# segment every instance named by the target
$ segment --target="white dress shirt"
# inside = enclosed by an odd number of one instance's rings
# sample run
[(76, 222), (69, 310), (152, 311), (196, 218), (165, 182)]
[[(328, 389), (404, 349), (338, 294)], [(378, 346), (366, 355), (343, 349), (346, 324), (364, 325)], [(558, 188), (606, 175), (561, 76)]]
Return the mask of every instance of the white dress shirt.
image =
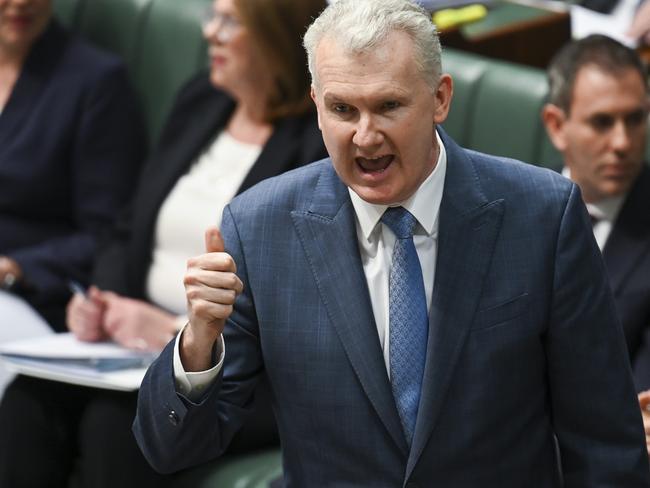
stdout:
[[(374, 317), (387, 371), (390, 375), (389, 350), (389, 281), (395, 237), (391, 230), (379, 220), (388, 206), (372, 204), (363, 200), (351, 190), (349, 191), (356, 216), (356, 227), (358, 243), (364, 272), (368, 286)], [(430, 310), (435, 273), (435, 264), (437, 255), (438, 219), (446, 172), (447, 159), (445, 149), (440, 138), (436, 132), (439, 149), (438, 160), (433, 171), (410, 198), (394, 205), (405, 207), (418, 221), (413, 239), (422, 269), (427, 305)], [(177, 336), (174, 353), (174, 369), (177, 391), (185, 395), (191, 400), (198, 400), (207, 385), (214, 381), (220, 370), (225, 352), (223, 340), (218, 344), (217, 351), (219, 359), (218, 364), (209, 370), (202, 372), (186, 373), (180, 359), (179, 344), (182, 333)]]
[[(585, 203), (588, 212), (592, 217), (596, 219), (596, 223), (592, 226), (595, 239), (601, 251), (603, 250), (610, 235), (614, 225), (627, 194), (617, 196), (608, 198), (592, 203)], [(565, 166), (561, 174), (570, 180), (570, 170)]]

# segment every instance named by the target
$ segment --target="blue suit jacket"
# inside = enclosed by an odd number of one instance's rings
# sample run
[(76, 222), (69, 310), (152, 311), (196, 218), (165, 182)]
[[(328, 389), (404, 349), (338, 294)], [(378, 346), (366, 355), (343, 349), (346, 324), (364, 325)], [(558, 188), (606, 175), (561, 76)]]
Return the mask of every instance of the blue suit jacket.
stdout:
[(0, 116), (0, 254), (7, 254), (18, 262), (29, 285), (22, 290), (32, 304), (57, 328), (64, 328), (63, 318), (65, 305), (70, 295), (66, 282), (72, 278), (82, 282), (88, 281), (96, 243), (103, 231), (113, 220), (119, 208), (128, 199), (137, 177), (146, 146), (146, 138), (134, 95), (129, 85), (123, 64), (115, 57), (69, 36), (53, 21), (31, 50), (9, 99)]
[(257, 376), (265, 369), (270, 379), (282, 444), (286, 485), (293, 487), (489, 487), (561, 486), (556, 452), (560, 452), (565, 487), (633, 487), (650, 485), (642, 428), (622, 335), (600, 258), (577, 187), (550, 171), (465, 150), (443, 135), (449, 161), (440, 213), (439, 243), (422, 395), (413, 443), (409, 451), (402, 431), (383, 360), (357, 244), (354, 211), (346, 189), (327, 160), (264, 182), (235, 200), (224, 212), (222, 232), (245, 286), (226, 331), (226, 360), (223, 375), (198, 405), (174, 393), (171, 344), (149, 370), (141, 389), (134, 431), (147, 458), (160, 471), (173, 471), (218, 455), (244, 417)]

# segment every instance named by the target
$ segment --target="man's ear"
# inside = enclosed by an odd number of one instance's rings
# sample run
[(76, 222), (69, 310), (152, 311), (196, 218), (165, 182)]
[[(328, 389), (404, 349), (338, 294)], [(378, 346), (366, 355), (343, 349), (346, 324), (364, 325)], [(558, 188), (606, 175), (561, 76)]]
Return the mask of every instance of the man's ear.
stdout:
[(449, 112), (453, 91), (453, 82), (451, 76), (448, 74), (442, 74), (434, 95), (436, 99), (436, 108), (434, 112), (434, 124), (440, 124), (446, 120)]
[(312, 83), (310, 90), (310, 95), (317, 109), (317, 116), (318, 126), (321, 131), (322, 131), (321, 117), (321, 110), (318, 103), (317, 98), (316, 91), (314, 86)]
[(563, 152), (566, 148), (566, 142), (564, 133), (564, 129), (567, 117), (563, 109), (553, 104), (548, 103), (543, 106), (541, 116), (550, 140), (558, 151)]

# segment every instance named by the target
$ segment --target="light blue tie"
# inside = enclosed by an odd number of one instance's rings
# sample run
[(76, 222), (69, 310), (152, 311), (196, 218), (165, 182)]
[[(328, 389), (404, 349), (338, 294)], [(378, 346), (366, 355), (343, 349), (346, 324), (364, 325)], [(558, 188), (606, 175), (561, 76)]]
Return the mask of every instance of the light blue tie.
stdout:
[(417, 224), (415, 217), (402, 207), (391, 207), (386, 210), (381, 219), (383, 223), (389, 227), (396, 237), (392, 260), (392, 268), (389, 279), (390, 368), (392, 390), (408, 444), (411, 444), (416, 422), (426, 355), (428, 331), (428, 318), (425, 291), (421, 267), (412, 237)]

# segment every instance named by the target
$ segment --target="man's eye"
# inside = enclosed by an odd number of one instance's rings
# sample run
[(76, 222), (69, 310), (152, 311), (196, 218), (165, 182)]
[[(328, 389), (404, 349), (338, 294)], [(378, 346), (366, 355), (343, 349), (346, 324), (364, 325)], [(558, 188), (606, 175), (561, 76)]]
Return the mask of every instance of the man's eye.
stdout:
[(598, 131), (604, 131), (609, 129), (613, 126), (614, 122), (613, 118), (605, 115), (601, 115), (595, 117), (591, 119), (591, 124), (594, 129)]
[(350, 112), (350, 108), (348, 105), (344, 104), (336, 104), (334, 105), (333, 106), (333, 111), (339, 113), (346, 113)]
[(633, 127), (636, 127), (646, 122), (647, 117), (647, 113), (643, 110), (639, 110), (628, 114), (625, 118), (626, 125)]
[(383, 107), (384, 110), (392, 110), (398, 108), (400, 105), (400, 103), (396, 101), (386, 101), (388, 102), (384, 102)]

